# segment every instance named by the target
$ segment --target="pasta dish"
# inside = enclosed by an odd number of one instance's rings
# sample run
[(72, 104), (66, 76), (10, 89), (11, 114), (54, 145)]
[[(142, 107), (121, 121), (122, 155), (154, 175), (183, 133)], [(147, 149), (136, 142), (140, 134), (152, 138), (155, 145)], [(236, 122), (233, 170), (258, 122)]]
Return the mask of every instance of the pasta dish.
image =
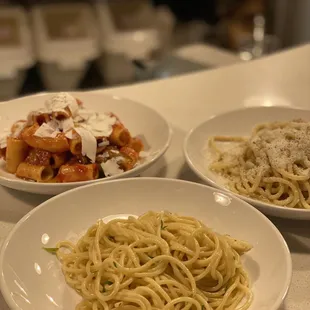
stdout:
[[(214, 161), (210, 164), (210, 169), (222, 176), (228, 181), (227, 185), (233, 191), (242, 195), (274, 204), (278, 206), (293, 208), (310, 209), (310, 122), (306, 122), (301, 120), (296, 120), (288, 122), (273, 122), (256, 126), (249, 138), (243, 137), (232, 137), (218, 136), (212, 137), (209, 141), (209, 145), (216, 157)], [(224, 147), (228, 145), (231, 147)]]
[(68, 241), (60, 241), (55, 249), (45, 249), (50, 252), (54, 251), (61, 263), (66, 282), (82, 296), (82, 301), (76, 306), (77, 310), (176, 310), (184, 309), (191, 310), (216, 310), (232, 309), (244, 310), (249, 308), (253, 298), (247, 274), (242, 265), (240, 256), (250, 250), (251, 246), (244, 241), (237, 240), (229, 236), (216, 233), (199, 221), (191, 217), (181, 216), (167, 212), (156, 213), (151, 211), (137, 218), (133, 217), (126, 219), (115, 219), (107, 223), (100, 220), (87, 231), (76, 244)]
[(137, 137), (132, 137), (129, 131), (117, 116), (111, 112), (101, 113), (86, 109), (81, 101), (66, 93), (60, 93), (45, 102), (44, 108), (29, 113), (26, 120), (20, 120), (14, 123), (10, 131), (0, 138), (0, 156), (5, 160), (6, 170), (20, 178), (40, 182), (71, 182), (86, 181), (114, 175), (133, 169), (139, 163), (143, 153), (143, 142)]

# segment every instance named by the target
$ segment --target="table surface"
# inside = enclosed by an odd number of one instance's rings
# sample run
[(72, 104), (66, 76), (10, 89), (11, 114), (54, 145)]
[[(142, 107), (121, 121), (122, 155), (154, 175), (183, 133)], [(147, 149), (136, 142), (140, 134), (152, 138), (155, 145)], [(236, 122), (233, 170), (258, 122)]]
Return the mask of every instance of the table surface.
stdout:
[[(182, 145), (186, 132), (196, 125), (213, 115), (226, 111), (246, 106), (292, 105), (307, 108), (310, 102), (310, 44), (286, 51), (248, 63), (237, 63), (216, 69), (153, 82), (104, 90), (106, 92), (129, 98), (143, 103), (159, 111), (172, 125), (174, 132), (171, 146), (160, 162), (143, 174), (145, 176), (167, 177), (184, 179), (198, 182), (185, 163), (182, 151)], [(293, 267), (293, 274), (291, 288), (280, 310), (303, 310), (310, 309), (310, 222), (304, 221), (293, 221), (278, 219), (271, 219), (280, 230), (287, 242), (292, 253)], [(28, 212), (50, 197), (18, 192), (0, 186), (0, 245), (18, 220)], [(200, 59), (200, 63), (209, 63), (208, 55), (201, 46), (193, 52), (194, 60)], [(9, 310), (0, 294), (0, 310)]]

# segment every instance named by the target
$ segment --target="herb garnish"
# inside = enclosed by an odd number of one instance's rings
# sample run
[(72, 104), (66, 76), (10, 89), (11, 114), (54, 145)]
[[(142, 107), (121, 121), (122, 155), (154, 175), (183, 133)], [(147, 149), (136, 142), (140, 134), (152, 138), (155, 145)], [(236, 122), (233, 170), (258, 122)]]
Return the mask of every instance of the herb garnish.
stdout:
[(43, 247), (44, 250), (51, 254), (56, 255), (58, 250), (60, 249), (58, 248), (51, 248)]
[(108, 280), (109, 281), (105, 281), (103, 284), (103, 292), (106, 292), (105, 287), (105, 285), (109, 285), (109, 286), (113, 284), (113, 282), (112, 282)]
[(161, 219), (161, 229), (163, 230), (167, 228), (167, 226), (164, 226), (164, 223)]
[(112, 282), (108, 280), (109, 281), (105, 281), (103, 285), (109, 285), (109, 286), (113, 284), (113, 282)]

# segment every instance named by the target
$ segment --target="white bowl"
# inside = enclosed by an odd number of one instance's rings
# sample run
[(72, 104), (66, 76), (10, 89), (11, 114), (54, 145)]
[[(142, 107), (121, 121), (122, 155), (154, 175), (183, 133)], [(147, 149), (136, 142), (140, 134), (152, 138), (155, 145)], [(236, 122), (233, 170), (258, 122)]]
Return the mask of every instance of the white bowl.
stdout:
[[(184, 141), (183, 149), (185, 154), (186, 161), (193, 172), (201, 179), (207, 183), (220, 189), (231, 192), (225, 185), (223, 181), (213, 172), (208, 168), (212, 160), (208, 153), (207, 142), (210, 137), (216, 135), (224, 135), (249, 136), (255, 125), (272, 121), (290, 121), (294, 119), (299, 118), (310, 121), (310, 110), (305, 110), (286, 107), (256, 107), (252, 108), (245, 108), (232, 111), (212, 117), (203, 123), (192, 129), (187, 135)], [(299, 219), (310, 220), (310, 210), (280, 207), (272, 204), (256, 200), (234, 193), (233, 194), (253, 205), (262, 212), (268, 215), (284, 218), (293, 219)]]
[[(5, 171), (5, 161), (0, 159), (0, 185), (19, 190), (32, 193), (53, 195), (61, 193), (67, 190), (91, 183), (100, 182), (104, 182), (107, 180), (137, 176), (156, 162), (166, 151), (169, 147), (172, 135), (172, 131), (166, 120), (154, 110), (142, 104), (126, 99), (98, 93), (78, 92), (80, 93), (71, 93), (76, 97), (82, 100), (86, 108), (101, 112), (113, 112), (121, 119), (132, 135), (142, 135), (145, 141), (149, 155), (144, 162), (133, 169), (124, 173), (106, 178), (89, 181), (70, 183), (62, 183), (54, 184), (30, 182), (18, 178), (14, 175)], [(40, 95), (29, 96), (6, 102), (0, 104), (0, 132), (6, 128), (10, 128), (12, 124), (15, 120), (25, 119), (29, 112), (42, 107), (46, 99), (52, 96), (52, 94), (38, 94)]]
[(165, 210), (195, 217), (220, 233), (226, 233), (238, 238), (247, 240), (253, 245), (253, 249), (243, 256), (243, 262), (252, 282), (252, 288), (255, 298), (250, 310), (277, 310), (286, 295), (290, 282), (292, 270), (290, 253), (284, 239), (277, 229), (265, 216), (242, 200), (233, 197), (206, 186), (179, 180), (152, 178), (133, 178), (93, 184), (64, 193), (52, 198), (33, 210), (16, 225), (4, 243), (0, 256), (1, 278), (1, 290), (6, 301), (12, 309), (33, 310), (47, 310), (58, 309), (73, 310), (80, 297), (66, 285), (56, 257), (44, 251), (41, 247), (54, 247), (57, 242), (65, 238), (75, 238), (101, 218), (127, 217), (129, 214), (140, 215), (150, 210), (157, 211)]

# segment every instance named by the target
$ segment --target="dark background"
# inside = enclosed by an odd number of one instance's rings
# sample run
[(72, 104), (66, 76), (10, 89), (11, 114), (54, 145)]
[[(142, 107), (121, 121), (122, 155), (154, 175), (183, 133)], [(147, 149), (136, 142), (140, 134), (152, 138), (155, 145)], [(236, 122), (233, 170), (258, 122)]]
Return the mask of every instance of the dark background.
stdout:
[[(153, 5), (167, 5), (169, 7), (176, 17), (178, 22), (188, 22), (194, 20), (203, 20), (209, 24), (214, 24), (218, 21), (218, 17), (216, 15), (216, 0), (153, 0)], [(34, 67), (29, 70), (28, 74), (20, 93), (22, 95), (46, 90), (40, 78), (38, 67), (36, 64)], [(78, 89), (89, 89), (93, 88), (104, 87), (105, 83), (95, 63), (90, 63), (89, 69), (80, 84)], [(64, 1), (58, 0), (51, 1), (41, 0), (17, 0), (5, 1), (1, 0), (0, 3), (7, 4), (17, 4), (29, 8), (33, 5), (37, 4), (48, 3), (78, 2), (74, 0), (68, 0)], [(79, 1), (82, 2), (93, 2), (91, 1)]]
[[(229, 29), (236, 20), (241, 23), (251, 33), (251, 26), (255, 12), (251, 12), (251, 6), (247, 6), (248, 3), (261, 3), (269, 0), (151, 0), (155, 6), (164, 5), (168, 6), (176, 18), (177, 25), (182, 25), (192, 21), (203, 21), (211, 28)], [(78, 89), (90, 89), (102, 87), (107, 87), (104, 79), (100, 73), (95, 62), (91, 62), (87, 71), (79, 85)], [(42, 91), (46, 90), (40, 77), (38, 65), (36, 65), (27, 71), (27, 76), (19, 95), (23, 95)], [(52, 3), (88, 2), (89, 3), (100, 2), (100, 0), (21, 0), (0, 0), (0, 11), (1, 9), (1, 4), (21, 5), (28, 9), (37, 4)], [(224, 40), (219, 39), (220, 35), (211, 31), (211, 35), (207, 38), (204, 37), (203, 41), (209, 44), (213, 44), (233, 50), (235, 48), (233, 40), (229, 40), (229, 36), (227, 33)], [(181, 36), (184, 37), (184, 32), (181, 30)], [(225, 27), (217, 27), (222, 23)], [(118, 0), (109, 0), (117, 2)]]
[[(163, 4), (168, 5), (180, 21), (187, 21), (195, 19), (201, 19), (206, 21), (209, 23), (215, 23), (217, 19), (216, 16), (216, 0), (153, 0), (152, 2), (156, 5), (161, 5)], [(66, 1), (58, 0), (51, 1), (47, 0), (0, 0), (0, 4), (17, 4), (22, 5), (26, 7), (30, 7), (31, 5), (45, 3), (55, 3), (74, 2), (78, 2), (74, 0), (64, 0)], [(85, 1), (79, 1), (82, 2), (93, 2), (91, 1)]]

